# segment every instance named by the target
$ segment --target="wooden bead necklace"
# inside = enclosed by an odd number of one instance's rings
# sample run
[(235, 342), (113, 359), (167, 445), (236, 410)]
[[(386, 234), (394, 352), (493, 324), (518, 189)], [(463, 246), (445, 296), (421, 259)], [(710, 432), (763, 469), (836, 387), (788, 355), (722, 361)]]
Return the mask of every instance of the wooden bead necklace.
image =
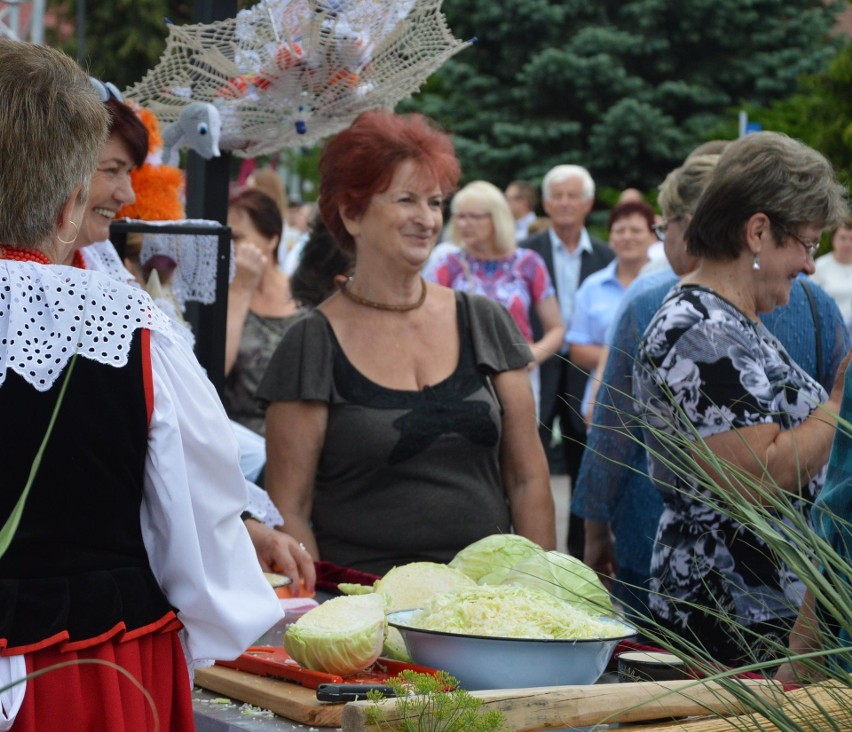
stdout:
[(414, 303), (403, 305), (393, 305), (370, 300), (357, 295), (349, 290), (348, 285), (352, 280), (351, 276), (347, 281), (340, 285), (340, 289), (343, 295), (355, 303), (368, 307), (380, 310), (398, 312), (407, 312), (418, 308), (423, 305), (427, 292), (427, 286), (425, 281), (421, 276), (421, 292), (419, 298)]

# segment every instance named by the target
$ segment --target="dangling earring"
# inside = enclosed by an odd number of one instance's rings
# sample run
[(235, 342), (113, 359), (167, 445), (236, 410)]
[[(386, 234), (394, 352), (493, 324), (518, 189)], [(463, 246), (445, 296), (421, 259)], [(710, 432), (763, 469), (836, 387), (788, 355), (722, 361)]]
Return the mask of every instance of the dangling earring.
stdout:
[(756, 254), (753, 261), (752, 268), (753, 271), (759, 271), (760, 269), (760, 263), (759, 254)]
[(57, 236), (57, 240), (61, 243), (65, 245), (70, 245), (76, 242), (79, 232), (79, 227), (74, 221), (69, 219), (69, 223), (75, 227), (75, 233), (71, 240), (65, 241), (61, 237)]

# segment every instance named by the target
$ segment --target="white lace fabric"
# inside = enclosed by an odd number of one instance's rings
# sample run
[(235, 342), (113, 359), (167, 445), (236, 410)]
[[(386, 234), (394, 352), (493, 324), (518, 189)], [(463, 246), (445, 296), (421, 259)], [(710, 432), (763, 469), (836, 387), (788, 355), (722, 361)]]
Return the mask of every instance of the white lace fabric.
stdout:
[[(168, 285), (182, 310), (188, 301), (194, 301), (209, 305), (216, 301), (216, 288), (218, 244), (218, 232), (207, 234), (198, 234), (158, 232), (154, 233), (146, 232), (143, 236), (143, 241), (140, 253), (140, 261), (143, 265), (154, 255), (165, 255), (178, 264)], [(216, 221), (187, 219), (178, 221), (146, 222), (139, 222), (147, 225), (172, 226), (206, 226), (218, 229), (220, 224)], [(229, 261), (229, 282), (233, 279), (235, 268), (233, 245), (231, 245)]]
[(136, 281), (132, 274), (128, 271), (111, 242), (107, 240), (86, 246), (80, 249), (87, 270), (104, 272), (113, 278), (134, 285)]
[(38, 391), (49, 391), (75, 354), (103, 364), (117, 367), (126, 366), (134, 332), (142, 328), (162, 332), (170, 341), (178, 338), (171, 321), (143, 291), (101, 273), (62, 266), (4, 260), (0, 262), (0, 386), (4, 383), (8, 370), (12, 370)]
[(124, 91), (125, 96), (153, 112), (164, 126), (178, 121), (182, 110), (193, 101), (215, 105), (222, 120), (220, 148), (246, 158), (272, 154), (286, 148), (310, 145), (348, 126), (361, 111), (379, 108), (390, 109), (415, 92), (437, 68), (469, 44), (454, 37), (441, 10), (442, 0), (349, 0), (321, 3), (311, 0), (264, 0), (230, 18), (206, 24), (169, 25), (166, 47), (158, 63), (139, 83)]

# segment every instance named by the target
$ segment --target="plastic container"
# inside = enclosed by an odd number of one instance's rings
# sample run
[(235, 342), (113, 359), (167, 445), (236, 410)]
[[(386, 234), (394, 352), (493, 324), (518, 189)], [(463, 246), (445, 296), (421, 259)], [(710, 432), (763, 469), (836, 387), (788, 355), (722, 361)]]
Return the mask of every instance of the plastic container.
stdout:
[(652, 681), (658, 682), (665, 681), (681, 680), (691, 678), (688, 668), (684, 662), (675, 655), (663, 652), (643, 651), (629, 651), (618, 654), (617, 661), (619, 680), (623, 682)]

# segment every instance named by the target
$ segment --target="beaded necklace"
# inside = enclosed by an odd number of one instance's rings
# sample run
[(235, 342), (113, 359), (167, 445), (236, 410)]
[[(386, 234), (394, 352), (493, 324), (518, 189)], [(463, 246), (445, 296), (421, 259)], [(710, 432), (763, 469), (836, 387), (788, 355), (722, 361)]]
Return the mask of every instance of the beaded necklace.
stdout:
[(354, 302), (364, 306), (380, 310), (398, 312), (407, 312), (418, 308), (424, 303), (427, 292), (427, 288), (425, 280), (421, 276), (421, 293), (419, 297), (415, 302), (404, 305), (394, 305), (372, 301), (357, 295), (348, 289), (348, 285), (352, 278), (348, 280), (340, 285), (340, 290), (344, 296)]
[(46, 255), (39, 251), (31, 249), (19, 249), (7, 247), (0, 245), (0, 259), (24, 262), (29, 261), (44, 264), (52, 264)]

